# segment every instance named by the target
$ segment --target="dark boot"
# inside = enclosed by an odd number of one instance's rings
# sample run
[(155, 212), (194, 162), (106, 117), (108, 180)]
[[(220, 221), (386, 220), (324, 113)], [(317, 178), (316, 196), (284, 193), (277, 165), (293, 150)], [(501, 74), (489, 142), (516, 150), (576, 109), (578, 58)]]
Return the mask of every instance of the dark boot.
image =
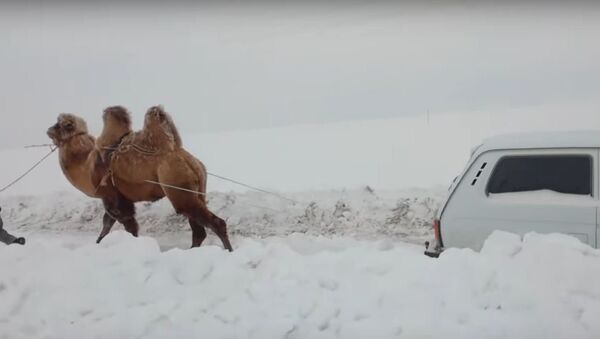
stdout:
[(25, 239), (24, 237), (19, 237), (15, 239), (12, 243), (15, 244), (25, 245), (26, 240)]

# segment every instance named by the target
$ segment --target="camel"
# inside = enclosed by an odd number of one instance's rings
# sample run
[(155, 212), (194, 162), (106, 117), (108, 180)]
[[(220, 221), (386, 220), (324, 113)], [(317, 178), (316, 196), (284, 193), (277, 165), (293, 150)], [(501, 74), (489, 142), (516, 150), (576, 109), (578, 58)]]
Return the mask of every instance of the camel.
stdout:
[(161, 106), (152, 107), (146, 113), (143, 130), (132, 132), (130, 115), (124, 107), (114, 106), (106, 109), (103, 116), (104, 130), (97, 140), (89, 134), (84, 120), (72, 114), (60, 114), (55, 125), (49, 128), (47, 133), (59, 150), (60, 167), (71, 184), (88, 196), (102, 199), (105, 210), (102, 230), (97, 240), (98, 244), (108, 234), (117, 220), (124, 225), (125, 229), (134, 236), (138, 235), (139, 226), (135, 218), (135, 202), (154, 201), (167, 197), (177, 213), (187, 217), (192, 230), (192, 247), (199, 247), (206, 237), (205, 227), (210, 228), (220, 238), (226, 250), (233, 250), (227, 234), (226, 222), (208, 210), (206, 202), (206, 169), (202, 163), (183, 148), (181, 138), (171, 117)]
[[(105, 207), (105, 212), (103, 216), (103, 224), (114, 223), (115, 218), (110, 215), (108, 205), (112, 201), (120, 201), (123, 209), (128, 206), (131, 211), (133, 204), (121, 198), (114, 187), (100, 185), (108, 170), (108, 166), (102, 160), (100, 152), (96, 147), (96, 139), (89, 133), (85, 120), (73, 114), (62, 113), (58, 116), (57, 123), (48, 129), (47, 134), (58, 148), (59, 154), (59, 164), (64, 175), (73, 186), (89, 197), (102, 199)], [(135, 218), (126, 220), (122, 218), (121, 222), (128, 225), (131, 230), (135, 229)], [(100, 236), (96, 242), (100, 243)], [(131, 233), (137, 237), (137, 233)]]
[(58, 148), (59, 152), (59, 162), (63, 173), (71, 184), (88, 196), (94, 198), (101, 198), (96, 189), (107, 168), (98, 161), (98, 153), (95, 147), (95, 138), (88, 133), (88, 129), (85, 120), (72, 114), (63, 113), (58, 116), (57, 123), (48, 129), (47, 134)]

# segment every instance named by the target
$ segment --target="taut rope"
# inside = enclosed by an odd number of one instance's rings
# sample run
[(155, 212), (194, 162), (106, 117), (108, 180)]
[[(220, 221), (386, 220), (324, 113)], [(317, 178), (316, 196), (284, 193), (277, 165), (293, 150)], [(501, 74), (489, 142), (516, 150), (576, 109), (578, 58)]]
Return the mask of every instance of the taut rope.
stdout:
[(26, 146), (26, 148), (31, 147), (41, 147), (50, 146), (51, 149), (50, 152), (43, 157), (24, 173), (20, 176), (11, 182), (7, 185), (0, 189), (0, 193), (6, 190), (21, 180), (27, 175), (34, 169), (38, 166), (55, 151), (56, 151), (57, 147), (49, 144), (45, 144), (43, 145), (36, 145)]
[[(236, 180), (219, 175), (213, 173), (207, 172), (207, 175), (226, 181), (260, 192), (278, 197), (279, 198), (293, 203), (294, 204), (298, 203), (298, 201), (284, 196), (280, 194), (263, 189), (252, 186)], [(136, 151), (142, 154), (147, 155), (151, 155), (156, 154), (156, 150), (149, 150), (133, 143), (126, 145), (120, 145), (116, 147), (104, 147), (104, 149), (113, 150), (117, 152), (122, 151), (121, 147), (125, 148), (130, 146)], [(151, 183), (157, 184), (168, 187), (168, 185), (155, 182)], [(170, 187), (173, 188), (179, 189), (179, 187)]]
[[(293, 204), (300, 203), (295, 200), (274, 192), (252, 186), (236, 180), (212, 173), (207, 172), (207, 175), (242, 186), (262, 193), (268, 194), (293, 203)], [(128, 145), (119, 145), (115, 147), (103, 147), (103, 149), (115, 151), (117, 152), (126, 150), (127, 146), (131, 146), (136, 151), (145, 155), (154, 155), (156, 151), (147, 149), (135, 144)], [(51, 146), (52, 151), (43, 158), (28, 171), (12, 183), (0, 191), (1, 192), (21, 179), (53, 152), (56, 150), (56, 147), (53, 148), (51, 144), (42, 144), (40, 145), (33, 145), (25, 146), (26, 148)], [(203, 193), (161, 183), (146, 180), (146, 182), (162, 186), (198, 194), (206, 195)]]
[(297, 201), (292, 199), (284, 196), (277, 193), (254, 187), (238, 181), (218, 175), (213, 173), (207, 172), (207, 174), (216, 178), (227, 181), (231, 182), (244, 187), (249, 188), (256, 191), (275, 196), (281, 199), (286, 200), (295, 204), (299, 202)]
[[(150, 180), (144, 180), (145, 182), (158, 185), (162, 187), (165, 187), (182, 191), (193, 193), (200, 195), (206, 196), (206, 193), (201, 192), (184, 188), (172, 185), (162, 183)], [(269, 207), (256, 205), (243, 202), (237, 202), (237, 203), (261, 209), (266, 209), (277, 212), (281, 212), (280, 210), (274, 209)]]

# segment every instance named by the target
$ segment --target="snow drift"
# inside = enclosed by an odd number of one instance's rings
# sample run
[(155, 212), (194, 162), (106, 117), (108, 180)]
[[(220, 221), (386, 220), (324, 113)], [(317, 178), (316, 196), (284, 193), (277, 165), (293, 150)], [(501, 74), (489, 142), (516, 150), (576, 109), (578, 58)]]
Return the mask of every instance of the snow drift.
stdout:
[[(421, 243), (430, 237), (432, 230), (432, 221), (446, 190), (417, 190), (379, 191), (366, 187), (360, 190), (338, 190), (295, 193), (286, 193), (295, 203), (261, 193), (211, 192), (207, 195), (210, 209), (227, 220), (230, 234), (237, 236), (255, 237), (282, 236), (291, 234), (351, 236), (362, 239), (384, 238), (401, 239)], [(66, 233), (81, 232), (98, 234), (102, 224), (103, 207), (99, 200), (88, 198), (79, 193), (64, 192), (59, 194), (32, 196), (13, 196), (3, 199), (2, 214), (7, 228), (17, 233), (34, 233), (42, 231)], [(168, 200), (164, 199), (155, 203), (137, 203), (137, 217), (140, 224), (140, 233), (167, 238), (171, 243), (162, 246), (176, 245), (182, 247), (190, 246), (191, 232), (185, 217), (176, 215)], [(114, 229), (122, 228), (118, 223)]]
[(336, 237), (330, 239), (300, 235), (260, 240), (236, 239), (236, 252), (230, 254), (218, 247), (208, 246), (190, 250), (173, 249), (162, 253), (154, 239), (145, 237), (135, 239), (121, 230), (110, 234), (100, 246), (92, 245), (93, 237), (73, 243), (64, 239), (33, 238), (26, 247), (0, 245), (0, 338), (194, 338), (200, 336), (210, 338), (561, 338), (597, 338), (599, 334), (600, 294), (600, 253), (567, 236), (527, 234), (522, 241), (517, 235), (497, 232), (490, 236), (480, 254), (469, 250), (447, 250), (438, 260), (424, 257), (421, 247), (387, 240), (360, 241)]

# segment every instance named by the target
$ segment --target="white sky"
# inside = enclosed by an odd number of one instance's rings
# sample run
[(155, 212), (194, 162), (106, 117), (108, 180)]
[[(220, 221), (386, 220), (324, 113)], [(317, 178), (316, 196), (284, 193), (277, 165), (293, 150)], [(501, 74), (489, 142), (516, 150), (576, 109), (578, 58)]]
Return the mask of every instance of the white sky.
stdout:
[(131, 110), (139, 127), (146, 108), (161, 103), (169, 110), (184, 133), (211, 132), (295, 124), (392, 117), (407, 115), (468, 111), (495, 112), (536, 105), (552, 106), (587, 103), (600, 108), (600, 7), (579, 3), (561, 6), (531, 3), (527, 5), (475, 6), (457, 3), (452, 5), (366, 4), (334, 2), (323, 5), (272, 4), (267, 2), (258, 5), (192, 5), (188, 3), (175, 3), (169, 7), (100, 4), (93, 7), (31, 5), (25, 6), (0, 4), (0, 149), (48, 141), (44, 132), (61, 111), (83, 115), (95, 134), (100, 130), (102, 108), (120, 103)]

